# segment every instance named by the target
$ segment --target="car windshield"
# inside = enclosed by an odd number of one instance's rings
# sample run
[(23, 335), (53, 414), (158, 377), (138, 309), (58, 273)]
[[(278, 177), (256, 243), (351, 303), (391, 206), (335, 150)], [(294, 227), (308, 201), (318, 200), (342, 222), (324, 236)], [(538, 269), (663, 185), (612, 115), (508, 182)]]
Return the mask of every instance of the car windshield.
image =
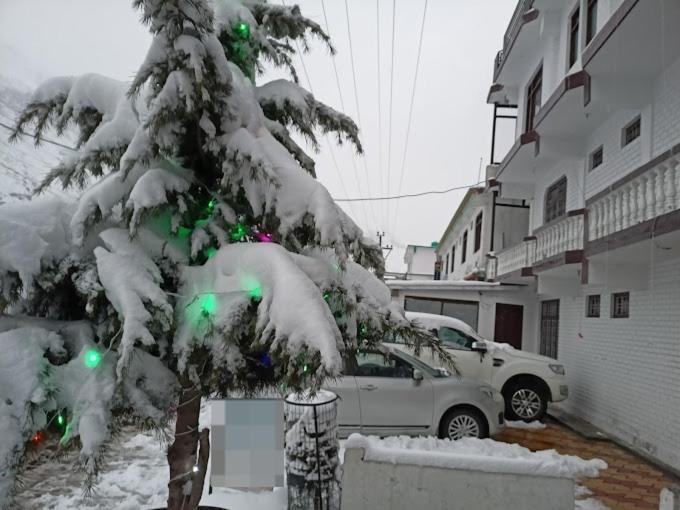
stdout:
[(405, 353), (400, 351), (399, 353), (394, 353), (394, 355), (404, 360), (416, 368), (429, 375), (438, 378), (443, 377), (447, 377), (450, 375), (446, 370), (438, 368), (434, 368), (418, 359)]

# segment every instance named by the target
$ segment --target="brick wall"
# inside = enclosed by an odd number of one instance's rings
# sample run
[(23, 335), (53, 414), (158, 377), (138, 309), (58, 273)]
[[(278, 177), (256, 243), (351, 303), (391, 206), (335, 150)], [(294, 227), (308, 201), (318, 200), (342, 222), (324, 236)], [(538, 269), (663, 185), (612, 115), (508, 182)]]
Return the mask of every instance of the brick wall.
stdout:
[(585, 297), (560, 299), (559, 359), (566, 364), (571, 396), (564, 404), (567, 410), (634, 445), (673, 467), (680, 468), (680, 258), (670, 262), (651, 264), (649, 287), (643, 290), (630, 290), (630, 319), (610, 319), (610, 292), (624, 289), (604, 287), (601, 291), (601, 318), (585, 318)]

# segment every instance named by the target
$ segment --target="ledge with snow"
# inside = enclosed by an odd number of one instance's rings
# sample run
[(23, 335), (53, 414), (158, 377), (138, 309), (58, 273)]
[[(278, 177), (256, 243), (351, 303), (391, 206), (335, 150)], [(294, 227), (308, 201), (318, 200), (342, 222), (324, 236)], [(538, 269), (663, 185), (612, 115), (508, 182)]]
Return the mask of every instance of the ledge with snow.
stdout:
[(575, 479), (597, 476), (608, 465), (600, 459), (586, 460), (573, 456), (561, 455), (553, 450), (533, 452), (518, 445), (502, 443), (493, 440), (463, 439), (455, 442), (431, 438), (392, 437), (383, 439), (354, 434), (346, 441), (342, 485), (342, 510), (357, 510), (383, 508), (394, 510), (425, 508), (432, 510), (451, 510), (473, 508), (480, 510), (496, 510), (500, 508), (530, 508), (534, 510), (574, 510)]

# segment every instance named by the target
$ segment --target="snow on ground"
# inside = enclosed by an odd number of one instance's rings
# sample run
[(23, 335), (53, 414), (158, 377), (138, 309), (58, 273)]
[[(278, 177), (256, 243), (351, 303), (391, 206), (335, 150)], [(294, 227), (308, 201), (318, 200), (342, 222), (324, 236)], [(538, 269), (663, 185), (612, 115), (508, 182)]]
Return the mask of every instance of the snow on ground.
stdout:
[[(42, 453), (41, 462), (32, 461), (23, 476), (25, 486), (18, 495), (18, 510), (71, 510), (75, 508), (86, 510), (126, 510), (162, 508), (167, 494), (168, 471), (164, 449), (151, 433), (140, 433), (127, 426), (112, 442), (108, 457), (110, 461), (105, 465), (93, 499), (84, 499), (82, 491), (82, 475), (75, 469), (76, 453), (60, 461), (48, 451)], [(395, 437), (382, 440), (375, 438), (369, 439), (377, 444), (434, 450), (436, 454), (443, 455), (438, 449), (454, 451), (471, 456), (485, 454), (499, 456), (497, 460), (526, 458), (531, 452), (523, 447), (490, 440), (468, 439), (449, 443), (433, 438), (418, 438)], [(272, 491), (248, 492), (215, 489), (214, 494), (203, 496), (202, 504), (228, 508), (232, 510), (284, 510), (286, 506), (286, 488), (277, 488)], [(546, 465), (557, 465), (575, 475), (592, 474), (602, 467), (601, 461), (559, 455), (553, 451), (533, 453)], [(605, 506), (595, 499), (587, 488), (577, 484), (575, 491), (576, 503), (575, 510), (606, 510)], [(202, 425), (209, 422), (209, 406), (205, 406), (201, 419)], [(343, 459), (346, 441), (341, 441), (340, 459)]]
[(538, 430), (545, 429), (546, 425), (539, 421), (523, 422), (525, 421), (507, 421), (507, 419), (505, 423), (508, 428), (522, 429), (529, 430)]

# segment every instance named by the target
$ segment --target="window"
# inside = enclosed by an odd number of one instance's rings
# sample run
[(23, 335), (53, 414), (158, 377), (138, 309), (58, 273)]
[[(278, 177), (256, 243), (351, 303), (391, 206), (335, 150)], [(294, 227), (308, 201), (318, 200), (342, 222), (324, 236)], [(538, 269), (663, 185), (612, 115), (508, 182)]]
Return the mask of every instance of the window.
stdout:
[(640, 136), (641, 132), (641, 119), (639, 115), (632, 121), (623, 128), (622, 133), (622, 148), (629, 144)]
[(461, 350), (471, 350), (473, 341), (477, 341), (474, 338), (455, 329), (447, 327), (440, 327), (437, 333), (438, 338), (439, 338), (444, 346), (454, 349)]
[(611, 309), (611, 318), (629, 318), (629, 292), (623, 292), (621, 293), (616, 293), (612, 294)]
[(467, 249), (468, 231), (466, 230), (463, 235), (462, 247), (461, 256), (461, 261), (463, 264), (466, 260)]
[(365, 352), (363, 351), (356, 354), (357, 364), (353, 374), (359, 377), (379, 377), (402, 378), (411, 378), (413, 375), (413, 367), (403, 360), (388, 353), (376, 352)]
[(594, 150), (590, 155), (590, 171), (600, 166), (603, 162), (603, 146), (600, 147)]
[(449, 256), (447, 253), (446, 260), (445, 273), (448, 274), (449, 270)]
[(530, 82), (527, 88), (526, 107), (525, 132), (529, 132), (533, 130), (536, 115), (541, 105), (542, 77), (542, 65)]
[(592, 318), (596, 318), (600, 317), (600, 306), (601, 300), (600, 295), (587, 295), (586, 313), (586, 317)]
[(593, 38), (597, 30), (597, 0), (587, 0), (587, 14), (586, 37), (586, 44), (588, 44)]
[(451, 251), (451, 265), (450, 265), (452, 274), (454, 272), (455, 264), (455, 260), (456, 250), (455, 243)]
[(482, 226), (483, 214), (481, 211), (477, 216), (475, 220), (475, 228), (474, 251), (475, 253), (480, 250), (481, 244)]
[(569, 28), (569, 40), (568, 67), (571, 68), (575, 63), (578, 57), (579, 43), (580, 10), (577, 5), (576, 9), (570, 17)]
[(545, 201), (545, 212), (544, 223), (547, 223), (565, 214), (566, 212), (566, 203), (567, 181), (566, 177), (563, 177), (548, 188), (546, 192)]

